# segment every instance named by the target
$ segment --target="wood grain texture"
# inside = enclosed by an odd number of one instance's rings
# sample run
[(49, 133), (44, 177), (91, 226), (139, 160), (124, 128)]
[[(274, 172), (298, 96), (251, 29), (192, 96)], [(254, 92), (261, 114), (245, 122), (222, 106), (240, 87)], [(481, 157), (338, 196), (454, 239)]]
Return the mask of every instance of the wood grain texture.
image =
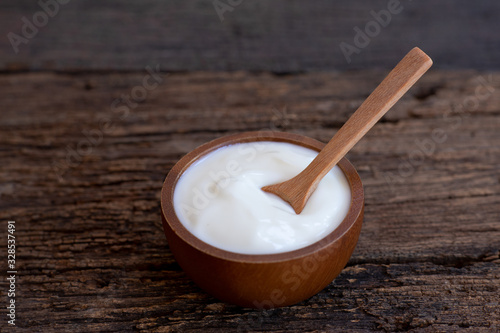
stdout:
[[(385, 75), (382, 71), (323, 73), (283, 76), (237, 72), (229, 74), (219, 73), (163, 74), (163, 82), (123, 117), (110, 107), (115, 99), (141, 85), (147, 72), (121, 74), (33, 73), (0, 75), (1, 114), (0, 119), (0, 234), (5, 245), (6, 220), (16, 220), (18, 248), (18, 332), (142, 331), (147, 332), (194, 331), (204, 332), (273, 330), (278, 331), (351, 331), (387, 330), (496, 332), (500, 329), (499, 297), (500, 287), (500, 73), (466, 71), (429, 71), (347, 156), (359, 172), (365, 188), (365, 218), (358, 245), (346, 269), (322, 292), (296, 306), (265, 311), (245, 310), (219, 302), (198, 289), (179, 268), (169, 251), (160, 222), (160, 189), (168, 171), (179, 158), (197, 146), (222, 135), (249, 130), (280, 129), (310, 136), (326, 143)], [(76, 163), (63, 168), (69, 152), (87, 139), (84, 133), (100, 128), (99, 118), (110, 117), (113, 128)]]
[[(59, 8), (59, 12), (27, 42), (19, 45), (19, 53), (15, 53), (7, 37), (9, 31), (22, 36), (23, 17), (33, 22), (33, 15), (41, 10), (37, 0), (1, 0), (0, 5), (0, 70), (143, 70), (147, 64), (158, 64), (167, 71), (212, 70), (231, 71), (235, 70), (268, 71), (279, 73), (293, 73), (315, 70), (342, 70), (382, 68), (389, 69), (407, 52), (417, 44), (435, 61), (435, 67), (445, 69), (472, 68), (484, 70), (500, 68), (500, 45), (499, 41), (500, 21), (500, 2), (493, 0), (474, 2), (463, 0), (442, 0), (396, 1), (382, 0), (334, 1), (266, 0), (236, 1), (220, 0), (221, 3), (239, 4), (223, 14), (222, 23), (211, 0), (179, 0), (171, 1), (149, 0), (138, 1), (126, 0), (110, 0), (92, 1), (72, 0)], [(367, 24), (371, 26), (371, 36), (366, 39), (358, 36), (358, 53), (352, 53), (349, 63), (340, 48), (341, 42), (356, 47), (356, 28), (365, 32)], [(390, 3), (396, 3), (396, 14), (392, 14), (378, 30), (373, 13), (387, 12)]]

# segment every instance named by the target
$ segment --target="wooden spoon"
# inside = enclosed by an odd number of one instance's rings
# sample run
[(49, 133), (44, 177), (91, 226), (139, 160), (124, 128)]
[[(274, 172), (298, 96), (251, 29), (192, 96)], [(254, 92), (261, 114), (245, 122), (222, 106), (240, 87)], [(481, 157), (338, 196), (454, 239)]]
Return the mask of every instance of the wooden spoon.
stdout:
[(368, 97), (309, 165), (299, 174), (293, 178), (282, 183), (261, 187), (264, 191), (275, 194), (290, 204), (297, 214), (301, 213), (311, 195), (321, 180), (369, 130), (407, 91), (432, 65), (432, 60), (419, 48), (415, 47), (408, 53)]

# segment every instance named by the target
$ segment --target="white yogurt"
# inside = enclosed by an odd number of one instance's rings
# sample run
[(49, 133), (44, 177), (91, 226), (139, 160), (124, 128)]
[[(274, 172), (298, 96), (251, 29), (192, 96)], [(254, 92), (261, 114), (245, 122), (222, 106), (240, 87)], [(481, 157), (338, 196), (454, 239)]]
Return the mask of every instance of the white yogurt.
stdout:
[(263, 186), (278, 183), (291, 178), (301, 172), (317, 155), (316, 151), (289, 143), (267, 141), (236, 144), (221, 148), (209, 154), (190, 166), (178, 180), (174, 193), (174, 208), (181, 223), (194, 235), (208, 244), (228, 251), (245, 254), (272, 254), (295, 250), (309, 245), (323, 238), (331, 232), (342, 222), (350, 207), (351, 193), (347, 179), (339, 167), (335, 166), (322, 180), (308, 202), (301, 214), (297, 215), (289, 204), (278, 197), (261, 190)]

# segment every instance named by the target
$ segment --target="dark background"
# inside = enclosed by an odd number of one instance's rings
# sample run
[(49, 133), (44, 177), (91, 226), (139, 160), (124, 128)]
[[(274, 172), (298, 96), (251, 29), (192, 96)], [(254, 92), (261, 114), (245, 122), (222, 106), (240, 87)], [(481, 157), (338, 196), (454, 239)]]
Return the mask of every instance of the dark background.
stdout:
[(390, 68), (412, 47), (419, 46), (434, 59), (434, 69), (470, 68), (483, 70), (500, 68), (500, 1), (425, 1), (400, 0), (401, 13), (391, 16), (390, 22), (348, 63), (340, 50), (340, 42), (353, 44), (355, 26), (363, 30), (366, 24), (373, 19), (371, 11), (387, 10), (389, 1), (315, 1), (281, 0), (275, 1), (245, 0), (224, 13), (222, 22), (211, 0), (185, 1), (162, 1), (156, 0), (134, 1), (91, 1), (71, 0), (60, 8), (28, 43), (19, 45), (19, 53), (15, 54), (7, 37), (9, 31), (21, 35), (23, 16), (33, 23), (33, 15), (41, 10), (37, 1), (19, 0), (1, 0), (0, 5), (0, 70), (143, 70), (147, 64), (161, 64), (161, 70), (168, 71), (214, 70), (226, 71), (243, 70), (289, 73), (314, 70), (346, 70), (372, 68)]

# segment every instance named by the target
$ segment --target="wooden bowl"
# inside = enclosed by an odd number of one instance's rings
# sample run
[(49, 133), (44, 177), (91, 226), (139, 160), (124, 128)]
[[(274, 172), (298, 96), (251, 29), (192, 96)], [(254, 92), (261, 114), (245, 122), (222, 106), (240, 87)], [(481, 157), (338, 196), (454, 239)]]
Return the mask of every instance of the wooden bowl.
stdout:
[(171, 169), (162, 187), (161, 198), (162, 216), (164, 231), (171, 250), (177, 261), (189, 277), (204, 290), (221, 300), (245, 307), (260, 308), (270, 308), (291, 305), (311, 297), (330, 284), (346, 265), (357, 243), (362, 224), (364, 205), (364, 193), (359, 175), (349, 161), (344, 158), (337, 164), (345, 174), (351, 189), (351, 204), (346, 217), (336, 229), (319, 241), (301, 249), (283, 253), (255, 255), (235, 253), (220, 249), (202, 241), (189, 232), (178, 219), (173, 206), (173, 195), (178, 180), (185, 170), (194, 162), (203, 156), (223, 146), (240, 143), (259, 141), (270, 141), (287, 142), (320, 151), (325, 144), (310, 138), (295, 134), (279, 132), (263, 131), (259, 132), (249, 132), (223, 137), (204, 144), (186, 155)]

